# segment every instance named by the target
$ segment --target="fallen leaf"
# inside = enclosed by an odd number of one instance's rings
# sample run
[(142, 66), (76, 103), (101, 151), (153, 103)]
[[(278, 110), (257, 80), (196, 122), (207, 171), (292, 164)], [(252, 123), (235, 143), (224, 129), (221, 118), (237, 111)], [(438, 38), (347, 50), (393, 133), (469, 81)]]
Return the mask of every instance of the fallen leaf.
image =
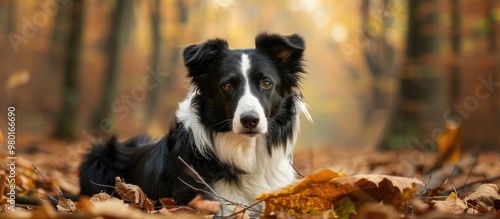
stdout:
[(453, 192), (443, 201), (432, 201), (433, 204), (434, 202), (434, 208), (440, 211), (448, 213), (459, 214), (463, 214), (467, 208), (467, 206), (464, 202), (464, 201), (458, 198), (454, 192)]
[(201, 197), (201, 195), (197, 195), (195, 198), (188, 203), (188, 206), (195, 208), (195, 209), (202, 210), (214, 213), (220, 210), (220, 202), (211, 200), (206, 200)]
[(98, 215), (104, 218), (163, 218), (158, 215), (149, 214), (135, 208), (128, 207), (128, 206), (123, 204), (123, 201), (116, 199), (108, 199), (108, 200), (100, 202), (97, 204), (93, 205), (89, 212), (93, 215)]
[(7, 197), (4, 196), (4, 192), (6, 187), (6, 174), (4, 170), (0, 170), (0, 201), (0, 205), (7, 203)]
[(168, 208), (168, 209), (164, 207), (165, 208), (160, 209), (159, 212), (166, 215), (177, 214), (195, 214), (199, 212), (197, 210), (187, 206), (177, 206), (179, 207)]
[(57, 210), (60, 212), (68, 212), (66, 213), (74, 212), (76, 211), (76, 207), (75, 203), (71, 200), (63, 197), (59, 197), (58, 199)]
[(95, 194), (90, 198), (89, 202), (92, 203), (100, 202), (105, 201), (110, 199), (114, 199), (119, 200), (115, 198), (106, 193), (102, 192), (99, 192), (101, 193)]
[(498, 189), (497, 185), (493, 184), (484, 184), (477, 188), (475, 192), (472, 193), (464, 198), (464, 202), (469, 203), (470, 201), (474, 201), (482, 207), (486, 208), (489, 210), (494, 209), (494, 201), (496, 200), (500, 200), (500, 194), (498, 194)]
[(146, 195), (139, 186), (125, 183), (120, 177), (115, 177), (115, 183), (116, 191), (124, 201), (129, 201), (135, 204), (139, 205), (140, 208), (144, 208), (148, 211), (150, 211), (154, 210), (154, 202), (147, 197)]
[(11, 90), (16, 87), (20, 86), (26, 83), (30, 80), (30, 73), (26, 70), (17, 70), (8, 77), (7, 81), (5, 86), (6, 90)]
[(360, 206), (369, 202), (381, 202), (392, 205), (397, 208), (401, 208), (401, 204), (405, 201), (413, 198), (413, 196), (417, 191), (415, 186), (423, 183), (416, 179), (392, 176), (373, 174), (363, 175), (343, 176), (343, 173), (337, 173), (328, 169), (324, 169), (303, 179), (298, 181), (290, 186), (277, 191), (262, 194), (256, 197), (256, 199), (265, 201), (266, 205), (264, 214), (269, 215), (273, 212), (284, 211), (292, 215), (299, 217), (305, 215), (318, 215), (322, 212), (332, 208), (332, 204), (340, 204), (344, 198), (349, 197), (353, 202), (355, 206)]
[(177, 205), (174, 199), (172, 198), (162, 198), (159, 200), (163, 207), (167, 209), (172, 208), (178, 207), (177, 206)]

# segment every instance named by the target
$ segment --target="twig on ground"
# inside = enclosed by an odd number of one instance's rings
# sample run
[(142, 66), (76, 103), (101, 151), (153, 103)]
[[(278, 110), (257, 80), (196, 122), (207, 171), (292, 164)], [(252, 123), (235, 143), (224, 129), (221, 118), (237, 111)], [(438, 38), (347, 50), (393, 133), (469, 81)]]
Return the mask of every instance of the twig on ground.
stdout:
[(473, 184), (482, 183), (486, 183), (491, 182), (496, 180), (500, 180), (500, 175), (497, 176), (489, 178), (486, 178), (481, 180), (477, 180), (463, 185), (459, 187), (457, 187), (453, 189), (443, 192), (445, 194), (455, 191), (459, 191), (466, 188), (475, 185)]
[[(44, 181), (48, 182), (59, 195), (62, 198), (64, 198), (64, 196), (62, 192), (60, 191), (59, 190), (51, 181), (47, 180), (44, 176), (33, 163), (32, 165), (33, 167), (36, 172), (42, 177)], [(69, 210), (70, 212), (74, 212), (70, 209), (72, 208), (65, 202), (67, 201), (63, 201), (63, 202)]]
[(427, 183), (424, 184), (424, 191), (422, 191), (418, 197), (420, 198), (425, 194), (427, 193), (429, 188), (428, 189), (428, 185), (429, 185), (432, 178), (432, 174), (430, 174), (428, 178)]
[(226, 216), (228, 217), (222, 217), (225, 218), (231, 218), (239, 214), (248, 210), (251, 210), (253, 206), (254, 206), (264, 201), (260, 200), (258, 201), (257, 201), (250, 205), (245, 207), (239, 211), (233, 213), (233, 214)]
[(467, 174), (463, 184), (466, 185), (469, 178), (472, 173), (473, 170), (478, 163), (479, 156), (480, 152), (480, 147), (478, 146), (474, 152), (473, 157), (474, 160), (471, 167), (468, 172), (468, 174)]
[[(91, 183), (95, 185), (108, 188), (112, 188), (113, 190), (113, 192), (109, 195), (112, 196), (113, 196), (116, 191), (116, 188), (117, 187), (108, 185), (96, 183), (91, 180), (90, 181)], [(102, 190), (101, 191), (102, 193)]]
[[(217, 200), (221, 203), (222, 203), (220, 197), (211, 186), (207, 183), (206, 182), (196, 170), (182, 159), (179, 155), (178, 158), (187, 168), (188, 168), (193, 172), (206, 187), (220, 200)], [(221, 212), (222, 212), (221, 216), (223, 217), (223, 205), (221, 205)]]
[[(216, 194), (211, 193), (213, 192), (208, 191), (198, 188), (195, 187), (186, 182), (180, 178), (178, 178), (181, 182), (192, 189), (196, 191), (202, 192), (215, 196), (220, 199), (231, 204), (236, 206), (238, 205), (242, 206), (242, 204), (229, 200)], [(256, 209), (250, 208), (246, 210), (248, 210), (256, 212), (262, 212)], [(252, 203), (252, 207), (254, 206)]]
[(104, 187), (111, 188), (116, 190), (116, 188), (117, 187), (108, 185), (102, 184), (101, 184), (94, 182), (91, 180), (90, 181), (91, 183), (98, 186)]
[(222, 200), (228, 202), (232, 204), (239, 204), (235, 202), (234, 202), (217, 195), (218, 194), (211, 193), (213, 192), (208, 191), (198, 188), (195, 187), (186, 182), (179, 177), (177, 178), (184, 184), (192, 189), (196, 191), (203, 192), (208, 194), (213, 195)]

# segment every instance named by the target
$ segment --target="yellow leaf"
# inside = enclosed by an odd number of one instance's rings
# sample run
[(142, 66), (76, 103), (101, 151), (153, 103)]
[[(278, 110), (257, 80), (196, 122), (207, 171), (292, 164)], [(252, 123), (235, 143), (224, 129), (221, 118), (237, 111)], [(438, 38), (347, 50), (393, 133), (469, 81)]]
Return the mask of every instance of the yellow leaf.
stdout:
[(402, 202), (413, 198), (413, 194), (417, 192), (415, 186), (423, 183), (416, 179), (383, 175), (372, 174), (364, 175), (344, 176), (331, 170), (323, 169), (283, 189), (269, 193), (262, 194), (256, 197), (256, 199), (265, 201), (266, 205), (264, 214), (269, 215), (273, 212), (284, 211), (292, 215), (300, 217), (304, 215), (317, 215), (335, 206), (342, 206), (342, 201), (349, 198), (356, 207), (369, 202), (383, 202), (394, 206), (400, 208)]
[(11, 74), (7, 80), (6, 85), (6, 90), (11, 90), (16, 87), (17, 87), (26, 83), (30, 80), (30, 73), (26, 70), (17, 70), (19, 71), (15, 71), (12, 75)]
[(434, 207), (439, 210), (447, 213), (460, 214), (464, 213), (464, 210), (468, 208), (467, 207), (465, 203), (460, 199), (458, 198), (454, 192), (453, 192), (443, 201), (433, 201), (433, 203), (435, 203)]
[(452, 163), (456, 163), (459, 161), (461, 152), (462, 142), (461, 124), (457, 122), (453, 121), (447, 121), (445, 125), (445, 132), (439, 137), (438, 142), (438, 148), (444, 162), (446, 160)]

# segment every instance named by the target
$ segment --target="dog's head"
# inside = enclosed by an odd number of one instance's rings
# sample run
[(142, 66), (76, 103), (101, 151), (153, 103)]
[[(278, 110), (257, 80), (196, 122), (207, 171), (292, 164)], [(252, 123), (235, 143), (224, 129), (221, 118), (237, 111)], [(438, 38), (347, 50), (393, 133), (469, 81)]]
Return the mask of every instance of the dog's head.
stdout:
[(185, 48), (183, 55), (185, 64), (188, 70), (188, 76), (197, 92), (193, 100), (197, 109), (199, 120), (204, 126), (218, 132), (226, 132), (231, 131), (237, 134), (243, 134), (250, 137), (260, 134), (266, 134), (275, 115), (279, 114), (285, 101), (298, 93), (300, 74), (304, 72), (302, 63), (303, 53), (305, 47), (303, 39), (298, 35), (283, 36), (275, 34), (262, 33), (255, 37), (255, 49), (230, 50), (225, 40), (219, 39), (213, 39), (201, 44), (192, 45)]

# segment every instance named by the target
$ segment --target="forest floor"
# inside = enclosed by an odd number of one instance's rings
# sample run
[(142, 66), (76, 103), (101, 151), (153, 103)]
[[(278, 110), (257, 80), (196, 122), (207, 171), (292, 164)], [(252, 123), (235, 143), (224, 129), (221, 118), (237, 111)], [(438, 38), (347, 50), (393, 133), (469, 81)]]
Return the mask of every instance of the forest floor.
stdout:
[[(438, 193), (432, 195), (443, 201), (451, 192), (455, 192), (458, 197), (464, 197), (472, 192), (478, 187), (487, 183), (492, 183), (500, 187), (500, 151), (476, 151), (463, 153), (458, 163), (453, 164), (441, 159), (437, 153), (428, 153), (416, 150), (382, 151), (358, 150), (352, 151), (337, 147), (313, 147), (295, 152), (294, 166), (301, 175), (307, 176), (323, 168), (330, 168), (336, 171), (345, 171), (346, 175), (367, 174), (383, 174), (416, 178), (422, 181), (429, 190), (439, 187)], [(74, 142), (70, 143), (50, 140), (35, 136), (28, 138), (21, 138), (16, 149), (16, 176), (17, 194), (29, 197), (43, 197), (47, 194), (57, 196), (61, 193), (75, 195), (79, 193), (78, 182), (78, 168), (82, 156), (90, 147), (89, 142)], [(25, 209), (36, 209), (36, 203), (31, 203), (30, 200), (18, 200), (16, 207), (20, 210)], [(5, 170), (5, 178), (9, 174), (5, 152), (2, 151), (2, 157), (1, 170)], [(2, 187), (2, 193), (7, 194), (7, 189)], [(3, 211), (8, 211), (6, 207), (5, 201)]]

